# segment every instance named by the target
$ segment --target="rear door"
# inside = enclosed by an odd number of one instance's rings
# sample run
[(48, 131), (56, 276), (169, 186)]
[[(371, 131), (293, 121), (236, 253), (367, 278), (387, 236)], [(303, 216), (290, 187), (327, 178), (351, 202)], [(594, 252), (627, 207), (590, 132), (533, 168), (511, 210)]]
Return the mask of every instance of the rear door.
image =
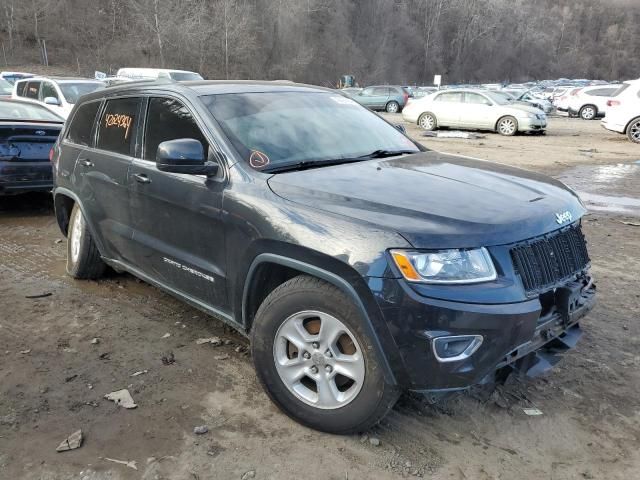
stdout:
[(165, 141), (184, 138), (196, 139), (202, 143), (206, 155), (212, 155), (213, 151), (195, 115), (184, 100), (167, 96), (149, 97), (146, 111), (142, 153), (132, 162), (128, 176), (128, 183), (132, 220), (134, 227), (132, 247), (133, 251), (133, 263), (145, 274), (171, 288), (217, 309), (227, 310), (224, 231), (222, 208), (223, 191), (226, 183), (222, 166), (219, 177), (209, 178), (203, 175), (180, 174), (158, 171), (155, 161), (158, 145)]
[[(128, 169), (133, 156), (142, 100), (139, 96), (107, 99), (101, 109), (96, 128), (95, 147), (87, 146), (78, 150), (75, 171), (76, 191), (80, 196), (91, 222), (101, 238), (104, 250), (103, 254), (112, 259), (131, 262), (130, 247), (132, 233), (127, 182)], [(73, 124), (81, 111), (81, 107), (74, 115)]]
[(438, 94), (434, 99), (433, 104), (434, 114), (436, 115), (438, 126), (457, 126), (459, 123), (460, 115), (463, 99), (463, 92), (444, 92)]
[(374, 87), (372, 94), (373, 97), (372, 102), (373, 108), (380, 109), (384, 108), (389, 100), (390, 90), (388, 87)]

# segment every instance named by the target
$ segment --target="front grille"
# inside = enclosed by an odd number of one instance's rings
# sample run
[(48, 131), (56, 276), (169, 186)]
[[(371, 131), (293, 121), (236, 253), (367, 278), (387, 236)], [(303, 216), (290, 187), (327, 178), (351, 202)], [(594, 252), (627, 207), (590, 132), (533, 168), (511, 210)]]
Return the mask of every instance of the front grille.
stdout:
[(586, 268), (589, 264), (590, 260), (588, 256), (585, 239), (579, 224), (575, 224), (569, 227), (541, 237), (536, 238), (511, 248), (511, 255), (516, 271), (520, 276), (527, 293), (539, 292), (550, 288), (557, 284), (567, 280)]

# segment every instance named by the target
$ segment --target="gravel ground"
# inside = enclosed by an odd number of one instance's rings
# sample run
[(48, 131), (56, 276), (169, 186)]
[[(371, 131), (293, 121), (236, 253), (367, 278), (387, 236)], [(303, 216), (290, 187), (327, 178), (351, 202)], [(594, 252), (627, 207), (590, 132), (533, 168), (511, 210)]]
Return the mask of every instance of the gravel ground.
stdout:
[[(599, 123), (552, 117), (547, 136), (500, 137), (492, 132), (477, 140), (423, 138), (414, 126), (407, 125), (410, 134), (430, 148), (516, 165), (554, 175), (587, 194), (605, 197), (587, 202), (594, 210), (583, 220), (599, 290), (599, 306), (582, 322), (585, 333), (577, 348), (543, 378), (506, 384), (491, 395), (476, 390), (431, 407), (418, 397), (404, 396), (386, 419), (370, 432), (354, 436), (331, 436), (304, 428), (279, 412), (261, 390), (246, 352), (247, 341), (215, 320), (128, 275), (112, 274), (98, 282), (75, 281), (64, 275), (66, 241), (57, 229), (48, 195), (0, 198), (0, 479), (240, 479), (257, 478), (391, 479), (416, 476), (443, 480), (528, 479), (635, 479), (640, 465), (640, 340), (638, 279), (640, 275), (640, 214), (637, 209), (640, 147), (600, 128)], [(107, 393), (127, 387), (138, 407), (126, 410), (103, 398)], [(80, 449), (57, 454), (58, 443), (80, 428), (85, 438)], [(196, 338), (219, 336), (223, 345), (196, 344)], [(527, 416), (522, 409), (534, 407), (542, 411), (541, 416)], [(209, 432), (195, 435), (193, 427), (206, 425)], [(387, 116), (399, 124), (401, 115)]]

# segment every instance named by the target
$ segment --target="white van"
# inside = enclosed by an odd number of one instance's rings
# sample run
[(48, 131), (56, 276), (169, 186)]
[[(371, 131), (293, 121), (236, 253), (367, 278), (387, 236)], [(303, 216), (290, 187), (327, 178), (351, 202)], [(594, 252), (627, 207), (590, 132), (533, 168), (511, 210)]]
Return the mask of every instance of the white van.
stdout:
[(117, 72), (116, 77), (120, 77), (135, 80), (165, 78), (169, 78), (178, 81), (203, 80), (203, 77), (199, 74), (195, 72), (181, 70), (169, 69), (143, 68), (120, 68)]

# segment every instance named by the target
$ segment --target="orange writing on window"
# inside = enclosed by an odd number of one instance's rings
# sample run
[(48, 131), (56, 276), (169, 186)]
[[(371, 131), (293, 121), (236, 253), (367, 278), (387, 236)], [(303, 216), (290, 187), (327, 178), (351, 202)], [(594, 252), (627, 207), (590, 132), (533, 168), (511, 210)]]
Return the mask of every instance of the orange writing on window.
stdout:
[(110, 127), (121, 128), (125, 130), (125, 134), (124, 136), (125, 140), (128, 139), (130, 128), (132, 121), (132, 117), (128, 115), (120, 114), (106, 114), (105, 117), (105, 127), (109, 128)]

